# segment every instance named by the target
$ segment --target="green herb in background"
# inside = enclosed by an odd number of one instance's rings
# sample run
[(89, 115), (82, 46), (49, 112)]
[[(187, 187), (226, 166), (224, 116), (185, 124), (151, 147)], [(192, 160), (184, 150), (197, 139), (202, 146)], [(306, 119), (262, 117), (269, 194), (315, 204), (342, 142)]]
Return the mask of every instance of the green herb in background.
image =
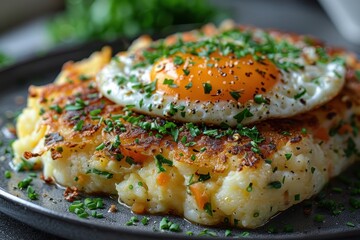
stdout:
[(138, 0), (134, 1), (124, 0), (110, 0), (106, 1), (100, 0), (66, 0), (66, 10), (55, 18), (50, 24), (50, 33), (55, 42), (60, 42), (72, 40), (78, 40), (82, 41), (92, 39), (113, 39), (121, 36), (132, 37), (146, 33), (151, 34), (155, 33), (166, 34), (174, 31), (173, 25), (195, 24), (199, 26), (205, 23), (212, 22), (218, 22), (227, 17), (227, 14), (211, 5), (207, 2), (202, 0), (193, 0), (189, 1), (179, 0)]
[(5, 54), (1, 52), (0, 53), (0, 68), (4, 67), (11, 64), (13, 61), (13, 59)]

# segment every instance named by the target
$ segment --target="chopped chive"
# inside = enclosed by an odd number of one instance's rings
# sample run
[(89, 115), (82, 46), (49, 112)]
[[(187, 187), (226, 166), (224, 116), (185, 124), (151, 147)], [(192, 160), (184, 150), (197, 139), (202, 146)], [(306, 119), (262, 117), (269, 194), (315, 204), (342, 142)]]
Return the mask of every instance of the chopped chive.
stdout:
[(33, 179), (29, 176), (27, 177), (18, 183), (18, 188), (22, 190), (23, 189), (27, 188), (29, 186)]
[(205, 203), (204, 208), (204, 210), (208, 215), (213, 216), (212, 207), (210, 202), (206, 202), (208, 203)]
[(286, 233), (290, 233), (294, 232), (294, 227), (292, 225), (288, 224), (286, 226), (285, 224), (283, 231)]
[(190, 70), (186, 69), (183, 69), (183, 73), (187, 76), (190, 74)]
[(318, 223), (323, 222), (324, 222), (325, 218), (324, 215), (318, 214), (316, 214), (314, 218), (315, 223), (316, 222), (320, 222)]
[(164, 172), (166, 171), (164, 167), (163, 168), (163, 164), (165, 164), (169, 166), (173, 166), (173, 162), (171, 160), (167, 159), (160, 154), (159, 154), (155, 156), (155, 162), (158, 169), (158, 172)]
[(87, 174), (92, 173), (103, 176), (108, 179), (111, 179), (113, 176), (113, 174), (106, 171), (102, 171), (95, 168), (91, 169), (90, 169), (86, 172)]
[(292, 156), (292, 154), (290, 153), (286, 153), (285, 156), (286, 160), (289, 160)]
[(279, 181), (272, 181), (274, 182), (270, 182), (268, 185), (270, 188), (279, 189), (282, 187), (282, 183)]
[(230, 94), (237, 102), (240, 97), (240, 91), (231, 91)]
[(96, 109), (89, 112), (91, 113), (88, 113), (92, 116), (96, 116), (101, 113), (101, 109)]
[(260, 94), (258, 94), (254, 96), (254, 99), (255, 103), (260, 104), (269, 102)]
[(192, 82), (190, 82), (185, 86), (186, 90), (190, 89), (193, 85)]
[(184, 60), (179, 56), (175, 56), (173, 61), (175, 65), (180, 65), (184, 63)]
[(304, 94), (305, 96), (306, 91), (307, 92), (305, 88), (303, 88), (303, 90), (294, 96), (295, 101), (296, 100), (300, 99)]
[(356, 80), (360, 82), (360, 70), (355, 70), (355, 76)]
[(133, 216), (132, 216), (128, 222), (126, 224), (127, 226), (131, 226), (136, 225), (137, 222), (139, 222), (139, 219), (137, 217)]
[(351, 227), (355, 227), (355, 224), (351, 222), (347, 222), (346, 225), (347, 226)]
[(96, 147), (96, 151), (99, 151), (104, 149), (106, 145), (104, 144), (106, 143), (102, 143)]
[(240, 123), (246, 118), (251, 117), (254, 115), (248, 110), (250, 109), (246, 108), (244, 110), (234, 116), (233, 118), (237, 120), (238, 123)]
[(4, 174), (4, 175), (6, 179), (10, 179), (12, 176), (11, 172), (7, 170), (6, 170)]
[(81, 131), (83, 127), (84, 121), (85, 120), (79, 120), (76, 124), (73, 129), (75, 130), (73, 131)]
[(59, 114), (63, 113), (62, 112), (62, 108), (58, 105), (53, 105), (49, 107), (51, 108), (50, 109), (55, 111)]
[(141, 222), (144, 226), (147, 225), (148, 225), (150, 218), (145, 216), (144, 216), (141, 221)]
[(175, 84), (173, 79), (169, 79), (165, 78), (163, 82), (164, 85), (167, 85), (171, 88), (176, 88), (179, 86)]
[(27, 192), (26, 190), (28, 198), (32, 200), (36, 200), (38, 199), (38, 195), (35, 191), (32, 186), (29, 185), (27, 188)]
[(252, 189), (253, 184), (251, 181), (246, 189), (248, 193), (249, 192), (252, 192), (253, 188)]
[(205, 94), (209, 94), (212, 90), (212, 85), (208, 83), (203, 83), (204, 92)]

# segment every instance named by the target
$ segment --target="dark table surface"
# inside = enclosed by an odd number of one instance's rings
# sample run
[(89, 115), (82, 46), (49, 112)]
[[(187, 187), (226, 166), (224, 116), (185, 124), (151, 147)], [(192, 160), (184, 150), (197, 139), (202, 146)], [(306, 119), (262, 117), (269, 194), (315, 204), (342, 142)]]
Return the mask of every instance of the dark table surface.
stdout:
[[(210, 2), (228, 9), (232, 11), (234, 16), (234, 20), (239, 23), (268, 28), (275, 28), (280, 30), (303, 34), (309, 34), (317, 37), (332, 45), (343, 47), (358, 53), (360, 52), (360, 47), (347, 42), (337, 31), (327, 15), (316, 1), (306, 0), (225, 0), (220, 1), (212, 0)], [(0, 212), (0, 239), (15, 240), (59, 240), (64, 239), (49, 234), (43, 231), (35, 229), (24, 224), (5, 215)], [(24, 34), (28, 34), (30, 31), (24, 31)]]

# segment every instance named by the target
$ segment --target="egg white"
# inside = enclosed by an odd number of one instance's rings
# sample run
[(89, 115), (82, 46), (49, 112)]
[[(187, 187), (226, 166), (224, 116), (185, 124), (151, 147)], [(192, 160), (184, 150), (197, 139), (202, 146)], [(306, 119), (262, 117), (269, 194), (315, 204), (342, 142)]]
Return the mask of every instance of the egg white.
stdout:
[(123, 77), (128, 78), (132, 76), (136, 77), (137, 81), (145, 85), (151, 83), (150, 74), (153, 65), (133, 69), (135, 64), (131, 53), (125, 53), (118, 56), (98, 74), (97, 81), (100, 90), (104, 96), (118, 104), (125, 106), (132, 105), (132, 110), (149, 115), (164, 117), (178, 121), (198, 123), (214, 124), (217, 125), (224, 123), (230, 126), (236, 126), (239, 122), (236, 116), (245, 110), (251, 112), (240, 122), (243, 124), (248, 124), (271, 118), (285, 118), (309, 111), (327, 102), (336, 96), (342, 88), (345, 81), (345, 67), (340, 61), (332, 61), (325, 63), (308, 64), (308, 59), (314, 59), (318, 58), (315, 47), (309, 46), (300, 46), (302, 50), (302, 54), (297, 59), (279, 59), (284, 62), (289, 61), (294, 63), (303, 65), (304, 69), (286, 71), (280, 68), (282, 79), (270, 90), (263, 94), (263, 98), (267, 99), (267, 103), (257, 103), (253, 100), (249, 100), (243, 104), (232, 100), (204, 101), (194, 101), (179, 99), (177, 95), (171, 96), (159, 90), (153, 92), (150, 96), (145, 92), (133, 88), (137, 83), (129, 81), (120, 85), (115, 81), (116, 77)]

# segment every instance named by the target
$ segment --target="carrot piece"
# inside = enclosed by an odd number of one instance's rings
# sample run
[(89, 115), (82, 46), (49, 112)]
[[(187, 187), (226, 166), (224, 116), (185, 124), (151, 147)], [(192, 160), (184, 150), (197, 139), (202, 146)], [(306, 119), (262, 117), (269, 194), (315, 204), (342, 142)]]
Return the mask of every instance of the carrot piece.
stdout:
[(338, 133), (342, 135), (343, 134), (344, 134), (348, 133), (352, 131), (352, 128), (350, 124), (343, 124), (338, 131)]
[(134, 161), (134, 162), (138, 163), (142, 163), (149, 157), (133, 149), (129, 149), (127, 148), (121, 147), (121, 152), (126, 158), (126, 156), (131, 157)]
[(139, 214), (144, 214), (145, 212), (145, 204), (136, 202), (132, 205), (131, 209), (134, 213)]
[(198, 207), (201, 209), (204, 209), (205, 205), (205, 204), (209, 202), (209, 197), (206, 191), (205, 185), (203, 183), (199, 182), (189, 186), (191, 192), (194, 197)]
[(156, 180), (157, 184), (160, 186), (165, 187), (168, 183), (170, 181), (170, 177), (169, 174), (168, 174), (164, 172), (160, 172), (157, 177)]
[(314, 135), (314, 137), (324, 141), (328, 141), (329, 139), (329, 135), (327, 129), (323, 128), (324, 127), (319, 127), (319, 128), (315, 130)]

